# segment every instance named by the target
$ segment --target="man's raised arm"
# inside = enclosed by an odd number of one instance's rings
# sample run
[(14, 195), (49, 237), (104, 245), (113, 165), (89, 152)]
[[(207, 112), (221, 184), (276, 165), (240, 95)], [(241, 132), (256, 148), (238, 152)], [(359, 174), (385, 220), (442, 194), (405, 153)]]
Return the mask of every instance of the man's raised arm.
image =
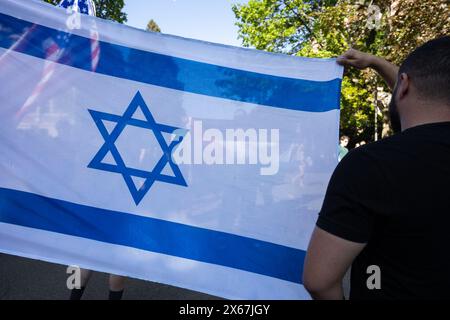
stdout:
[(351, 66), (360, 69), (371, 68), (375, 70), (386, 82), (392, 91), (394, 89), (397, 78), (399, 67), (380, 57), (375, 56), (367, 53), (364, 53), (354, 49), (350, 49), (344, 53), (344, 54), (337, 58), (337, 63), (346, 67)]

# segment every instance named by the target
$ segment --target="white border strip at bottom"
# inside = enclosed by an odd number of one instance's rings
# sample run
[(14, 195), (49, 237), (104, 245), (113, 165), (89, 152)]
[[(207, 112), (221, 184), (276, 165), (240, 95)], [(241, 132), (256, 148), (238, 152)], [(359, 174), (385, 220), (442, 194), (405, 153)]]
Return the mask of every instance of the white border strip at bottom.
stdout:
[(8, 224), (0, 223), (0, 252), (65, 265), (77, 265), (83, 268), (167, 284), (230, 299), (249, 299), (254, 300), (265, 299), (269, 300), (290, 299), (311, 299), (302, 285), (231, 268), (155, 253), (133, 248), (105, 243), (97, 241), (40, 230)]

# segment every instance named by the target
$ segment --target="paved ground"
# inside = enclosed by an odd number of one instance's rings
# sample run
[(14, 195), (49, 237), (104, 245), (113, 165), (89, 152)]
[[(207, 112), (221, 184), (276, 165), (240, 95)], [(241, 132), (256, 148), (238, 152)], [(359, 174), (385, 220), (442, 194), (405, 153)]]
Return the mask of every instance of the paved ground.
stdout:
[[(67, 300), (70, 293), (66, 286), (67, 274), (65, 273), (67, 266), (60, 265), (3, 254), (0, 253), (0, 300)], [(137, 300), (204, 300), (219, 299), (219, 298), (201, 293), (161, 284), (133, 279), (129, 279), (127, 283), (127, 287), (123, 297), (124, 300), (130, 299)], [(98, 273), (93, 274), (84, 294), (83, 299), (92, 300), (98, 300), (107, 299), (108, 293), (108, 274)], [(349, 280), (347, 274), (344, 284), (344, 289), (348, 298), (348, 284)]]
[[(36, 299), (55, 300), (64, 300), (68, 299), (70, 293), (66, 286), (67, 275), (65, 266), (34, 260), (16, 257), (10, 255), (0, 254), (0, 300)], [(151, 299), (160, 300), (204, 300), (217, 299), (219, 298), (196, 292), (182, 289), (166, 285), (132, 279), (129, 279), (123, 299), (130, 299), (147, 300)], [(107, 299), (108, 295), (108, 275), (103, 273), (94, 273), (86, 289), (83, 299), (96, 300)]]

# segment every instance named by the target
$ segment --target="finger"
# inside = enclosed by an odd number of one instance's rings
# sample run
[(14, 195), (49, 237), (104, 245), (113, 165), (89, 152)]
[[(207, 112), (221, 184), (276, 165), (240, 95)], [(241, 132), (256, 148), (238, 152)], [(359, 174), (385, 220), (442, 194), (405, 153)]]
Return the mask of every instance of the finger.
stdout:
[(348, 54), (347, 53), (347, 52), (337, 57), (336, 59), (339, 64), (345, 64), (349, 63), (349, 60), (354, 58)]
[(343, 56), (341, 56), (337, 58), (336, 61), (339, 65), (346, 66), (350, 65), (350, 60)]
[(357, 54), (357, 51), (353, 49), (350, 49), (346, 51), (343, 55), (344, 57), (348, 59), (355, 58)]
[(343, 74), (344, 76), (348, 75), (349, 71), (349, 67), (347, 65), (346, 67), (345, 65)]

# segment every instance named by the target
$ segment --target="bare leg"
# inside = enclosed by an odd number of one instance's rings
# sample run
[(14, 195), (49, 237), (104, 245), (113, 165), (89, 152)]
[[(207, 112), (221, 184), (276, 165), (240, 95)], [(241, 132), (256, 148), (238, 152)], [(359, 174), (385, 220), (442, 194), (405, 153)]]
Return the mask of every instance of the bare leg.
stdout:
[(121, 300), (122, 298), (123, 293), (125, 285), (126, 277), (110, 274), (109, 281), (109, 289), (110, 287), (109, 296), (109, 300)]
[(92, 274), (92, 271), (90, 270), (84, 269), (80, 269), (81, 271), (81, 279), (80, 284), (81, 282), (81, 287), (86, 287), (87, 284)]
[(126, 277), (110, 274), (109, 281), (109, 287), (111, 291), (123, 291), (125, 286), (126, 278)]

